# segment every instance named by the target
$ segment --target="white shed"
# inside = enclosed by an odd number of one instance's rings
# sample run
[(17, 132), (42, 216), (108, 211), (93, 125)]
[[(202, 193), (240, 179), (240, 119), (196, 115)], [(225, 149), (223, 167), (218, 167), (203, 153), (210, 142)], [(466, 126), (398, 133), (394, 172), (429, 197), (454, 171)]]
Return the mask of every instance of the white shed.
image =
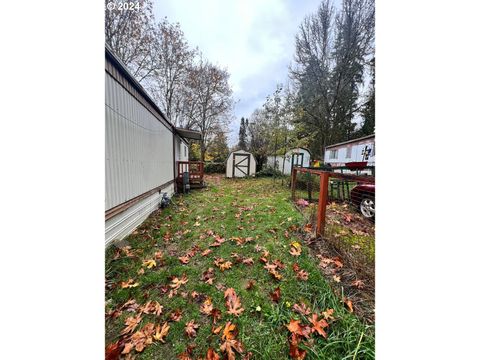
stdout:
[(232, 178), (250, 176), (254, 176), (256, 172), (256, 161), (254, 156), (249, 152), (242, 150), (238, 150), (230, 153), (226, 163), (226, 178)]
[(298, 147), (288, 151), (285, 155), (285, 161), (283, 155), (272, 156), (268, 156), (267, 161), (267, 166), (274, 167), (279, 170), (286, 175), (290, 175), (294, 166), (305, 167), (309, 167), (310, 163), (311, 155), (308, 149)]

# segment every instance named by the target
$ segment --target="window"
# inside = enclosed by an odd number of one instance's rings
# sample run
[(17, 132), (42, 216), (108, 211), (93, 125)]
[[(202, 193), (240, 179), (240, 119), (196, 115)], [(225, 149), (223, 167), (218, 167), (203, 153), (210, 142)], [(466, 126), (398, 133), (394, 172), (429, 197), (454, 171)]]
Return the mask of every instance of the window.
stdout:
[(346, 158), (351, 158), (352, 147), (350, 146), (348, 146), (346, 150)]
[(334, 150), (330, 150), (329, 160), (330, 159), (337, 159), (338, 157), (338, 150), (336, 149)]
[(184, 145), (184, 156), (187, 157), (187, 146)]

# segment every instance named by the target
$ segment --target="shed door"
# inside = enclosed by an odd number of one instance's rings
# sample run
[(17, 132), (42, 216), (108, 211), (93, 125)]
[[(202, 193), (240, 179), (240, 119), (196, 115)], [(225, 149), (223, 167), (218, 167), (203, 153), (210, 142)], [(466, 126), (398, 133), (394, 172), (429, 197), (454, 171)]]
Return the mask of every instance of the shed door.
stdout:
[(232, 177), (242, 177), (250, 175), (250, 154), (233, 153), (233, 158)]
[(295, 166), (303, 167), (303, 165), (304, 153), (294, 153), (293, 155), (292, 153), (291, 171), (292, 173)]

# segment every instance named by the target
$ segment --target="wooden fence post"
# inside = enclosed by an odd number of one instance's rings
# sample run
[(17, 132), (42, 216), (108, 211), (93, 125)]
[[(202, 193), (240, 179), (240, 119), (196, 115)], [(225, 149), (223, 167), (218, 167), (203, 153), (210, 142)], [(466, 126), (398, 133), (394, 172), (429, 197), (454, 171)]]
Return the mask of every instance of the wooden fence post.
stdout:
[(295, 192), (296, 184), (297, 170), (294, 166), (293, 170), (291, 183), (292, 199), (293, 200), (295, 201)]
[(320, 175), (320, 180), (319, 199), (317, 213), (316, 236), (319, 237), (324, 235), (325, 225), (326, 211), (326, 207), (328, 195), (328, 188), (329, 172), (322, 172)]

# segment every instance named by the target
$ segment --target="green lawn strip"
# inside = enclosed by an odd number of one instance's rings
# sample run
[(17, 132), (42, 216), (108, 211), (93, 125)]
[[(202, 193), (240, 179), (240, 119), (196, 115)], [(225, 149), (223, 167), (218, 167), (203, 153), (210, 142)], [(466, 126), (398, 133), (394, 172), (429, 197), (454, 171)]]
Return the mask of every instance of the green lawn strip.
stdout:
[[(131, 278), (140, 283), (137, 288), (123, 289), (118, 286), (106, 292), (107, 310), (114, 309), (133, 297), (140, 305), (149, 300), (157, 300), (164, 308), (159, 320), (153, 315), (145, 315), (141, 325), (148, 322), (163, 323), (174, 309), (181, 308), (184, 314), (179, 322), (170, 322), (171, 327), (165, 344), (155, 342), (138, 355), (137, 359), (173, 359), (191, 344), (196, 344), (192, 357), (205, 356), (208, 347), (212, 347), (219, 353), (220, 336), (211, 334), (212, 319), (200, 313), (200, 304), (189, 296), (182, 298), (181, 293), (195, 291), (212, 298), (213, 305), (221, 310), (222, 317), (218, 324), (224, 324), (229, 320), (236, 324), (239, 330), (238, 338), (242, 341), (247, 352), (251, 351), (255, 359), (288, 359), (288, 331), (285, 326), (291, 318), (308, 320), (292, 311), (293, 304), (303, 301), (314, 311), (319, 313), (327, 308), (334, 308), (336, 320), (328, 327), (328, 340), (314, 336), (308, 346), (308, 358), (317, 359), (374, 359), (374, 329), (361, 323), (359, 319), (347, 311), (335, 295), (317, 267), (318, 260), (310, 256), (305, 244), (301, 256), (295, 257), (289, 254), (290, 242), (298, 240), (292, 232), (287, 239), (284, 233), (291, 224), (301, 225), (303, 217), (291, 204), (288, 190), (278, 185), (273, 186), (271, 179), (244, 179), (240, 180), (222, 180), (221, 184), (183, 196), (175, 197), (172, 206), (151, 216), (137, 231), (125, 240), (133, 249), (142, 253), (136, 258), (122, 258), (113, 260), (116, 248), (109, 248), (106, 253), (107, 282), (118, 284)], [(214, 240), (212, 236), (200, 238), (209, 229), (227, 239), (220, 247), (210, 247), (214, 251), (206, 257), (197, 254), (185, 266), (177, 259), (197, 244), (204, 251)], [(245, 310), (238, 318), (227, 314), (222, 291), (215, 288), (217, 284), (234, 288)], [(282, 261), (286, 267), (280, 271), (283, 277), (281, 281), (276, 280), (263, 268), (264, 264), (258, 260), (262, 253), (254, 250), (257, 244), (270, 251), (269, 259)], [(117, 341), (125, 320), (134, 313), (124, 312), (119, 318), (106, 320), (106, 344)], [(183, 273), (189, 278), (188, 283), (180, 288), (177, 295), (171, 298), (161, 294), (159, 288), (169, 283), (171, 275), (180, 277)], [(152, 258), (154, 253), (159, 250), (165, 253), (163, 266), (147, 269), (143, 275), (138, 275), (143, 260)], [(200, 325), (195, 339), (188, 339), (184, 332), (184, 326), (191, 319)], [(296, 262), (309, 273), (309, 281), (298, 281), (291, 267)], [(231, 269), (221, 272), (213, 263), (216, 256), (234, 263)], [(201, 279), (202, 273), (210, 267), (215, 269), (214, 285), (205, 284)], [(254, 265), (236, 264), (230, 253), (254, 258)], [(282, 289), (279, 304), (273, 303), (268, 294), (278, 286)], [(254, 241), (238, 246), (235, 241), (229, 241), (231, 237), (254, 237)], [(245, 288), (248, 280), (255, 280), (256, 284), (250, 291)], [(234, 216), (240, 212), (239, 207), (253, 206), (253, 210), (242, 210), (240, 218)], [(172, 239), (166, 243), (163, 238), (168, 232)], [(179, 231), (191, 230), (183, 235), (174, 235)]]

